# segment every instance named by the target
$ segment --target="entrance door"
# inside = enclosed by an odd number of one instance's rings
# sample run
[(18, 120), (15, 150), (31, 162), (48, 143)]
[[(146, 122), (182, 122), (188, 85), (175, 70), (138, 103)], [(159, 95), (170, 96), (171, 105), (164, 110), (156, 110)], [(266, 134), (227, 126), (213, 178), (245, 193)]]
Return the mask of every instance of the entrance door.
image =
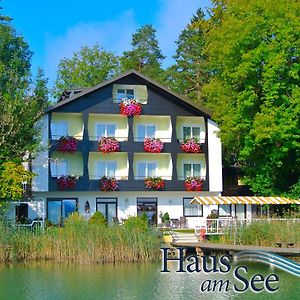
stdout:
[(28, 204), (24, 203), (19, 204), (21, 205), (16, 206), (16, 222), (19, 223), (25, 223), (28, 219)]
[(117, 198), (97, 198), (96, 201), (97, 206), (96, 209), (97, 211), (101, 212), (108, 222), (113, 222), (117, 217)]
[(157, 224), (157, 198), (137, 198), (137, 215), (140, 216), (144, 214), (146, 214), (148, 221), (149, 224), (152, 225), (152, 226)]

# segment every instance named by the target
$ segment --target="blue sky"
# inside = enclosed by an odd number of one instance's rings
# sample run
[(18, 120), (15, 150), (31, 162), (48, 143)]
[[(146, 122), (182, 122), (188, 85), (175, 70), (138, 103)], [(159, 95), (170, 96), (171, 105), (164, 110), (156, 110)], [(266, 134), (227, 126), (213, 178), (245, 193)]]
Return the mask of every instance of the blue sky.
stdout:
[(36, 72), (37, 67), (41, 67), (45, 70), (46, 76), (50, 78), (50, 85), (54, 81), (58, 63), (63, 57), (71, 57), (73, 52), (78, 50), (83, 45), (93, 45), (97, 42), (107, 50), (111, 50), (116, 54), (121, 54), (125, 50), (130, 49), (131, 34), (144, 24), (152, 24), (157, 30), (157, 37), (163, 53), (167, 58), (163, 66), (169, 65), (176, 48), (175, 41), (182, 30), (199, 7), (205, 8), (209, 6), (209, 0), (142, 0), (138, 1), (130, 0), (116, 0), (112, 1), (90, 0), (83, 1), (69, 0), (52, 0), (48, 1), (36, 0), (2, 0), (3, 13), (13, 18), (13, 25), (29, 44), (30, 48), (34, 53), (32, 63), (32, 72)]

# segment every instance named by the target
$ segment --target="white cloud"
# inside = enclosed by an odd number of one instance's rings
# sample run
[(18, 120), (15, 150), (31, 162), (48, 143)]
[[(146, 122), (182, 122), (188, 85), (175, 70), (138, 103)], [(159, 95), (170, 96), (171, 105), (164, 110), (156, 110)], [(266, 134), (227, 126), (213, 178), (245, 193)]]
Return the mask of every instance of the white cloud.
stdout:
[(209, 5), (209, 0), (161, 0), (161, 9), (158, 13), (158, 20), (157, 35), (159, 42), (161, 48), (163, 53), (167, 58), (164, 64), (165, 66), (169, 65), (172, 61), (172, 57), (175, 53), (176, 49), (176, 43), (175, 43), (184, 27), (189, 23), (191, 18), (196, 12), (199, 7), (203, 8), (203, 9)]
[(74, 26), (69, 28), (63, 35), (56, 37), (48, 37), (45, 48), (45, 57), (46, 55), (45, 64), (46, 76), (50, 78), (51, 81), (55, 80), (55, 76), (59, 62), (59, 61), (65, 57), (69, 58), (72, 56), (73, 52), (79, 50), (81, 46), (86, 45), (92, 46), (98, 43), (106, 49), (112, 51), (116, 54), (121, 54), (122, 52), (130, 47), (131, 37), (132, 33), (136, 30), (137, 26), (134, 19), (134, 14), (132, 10), (128, 10), (123, 12), (112, 21), (102, 22), (79, 23)]

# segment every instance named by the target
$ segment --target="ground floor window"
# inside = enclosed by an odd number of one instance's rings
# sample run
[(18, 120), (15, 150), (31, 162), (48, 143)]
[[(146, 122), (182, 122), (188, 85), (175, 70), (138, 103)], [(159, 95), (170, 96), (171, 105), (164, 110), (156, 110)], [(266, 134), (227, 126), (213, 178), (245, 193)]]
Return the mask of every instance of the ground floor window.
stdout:
[(231, 216), (231, 204), (222, 204), (224, 205), (219, 205), (219, 216), (222, 217), (227, 217)]
[(28, 220), (28, 204), (26, 203), (21, 203), (21, 204), (16, 206), (15, 209), (16, 222), (19, 223), (26, 223)]
[(70, 199), (47, 199), (47, 220), (53, 224), (57, 225), (62, 224), (63, 224), (64, 220), (72, 213), (76, 211), (77, 207), (77, 200), (76, 198), (72, 198)]
[(96, 210), (102, 213), (103, 215), (109, 223), (113, 222), (116, 218), (117, 220), (117, 198), (96, 198)]
[(186, 217), (194, 217), (203, 216), (203, 205), (195, 204), (190, 204), (190, 201), (194, 198), (183, 198), (183, 215)]
[(137, 198), (137, 215), (140, 216), (144, 214), (147, 216), (148, 222), (152, 226), (157, 224), (157, 198), (153, 198), (147, 197), (149, 198)]

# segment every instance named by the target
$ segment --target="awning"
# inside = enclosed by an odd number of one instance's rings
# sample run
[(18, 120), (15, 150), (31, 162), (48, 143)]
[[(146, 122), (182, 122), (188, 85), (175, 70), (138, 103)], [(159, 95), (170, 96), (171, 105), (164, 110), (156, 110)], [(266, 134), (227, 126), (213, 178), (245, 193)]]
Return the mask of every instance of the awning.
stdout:
[(271, 204), (300, 204), (300, 198), (299, 200), (295, 200), (284, 197), (267, 197), (245, 196), (211, 196), (213, 197), (207, 196), (197, 196), (192, 199), (190, 203), (192, 204), (211, 205), (216, 204), (214, 205), (227, 204), (254, 204), (258, 205)]

